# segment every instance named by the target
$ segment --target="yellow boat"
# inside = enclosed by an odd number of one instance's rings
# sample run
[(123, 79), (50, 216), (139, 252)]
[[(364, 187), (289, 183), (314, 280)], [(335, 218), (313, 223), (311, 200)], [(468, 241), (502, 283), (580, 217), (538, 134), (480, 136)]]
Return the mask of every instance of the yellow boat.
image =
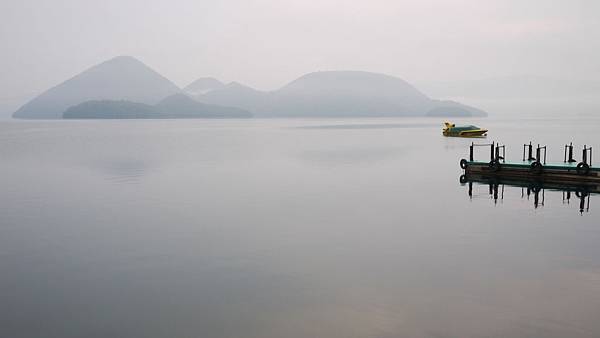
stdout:
[(444, 122), (443, 134), (444, 136), (463, 137), (484, 137), (488, 131), (487, 129), (482, 129), (476, 126), (471, 125), (465, 126), (458, 126), (458, 128), (455, 124), (448, 122)]

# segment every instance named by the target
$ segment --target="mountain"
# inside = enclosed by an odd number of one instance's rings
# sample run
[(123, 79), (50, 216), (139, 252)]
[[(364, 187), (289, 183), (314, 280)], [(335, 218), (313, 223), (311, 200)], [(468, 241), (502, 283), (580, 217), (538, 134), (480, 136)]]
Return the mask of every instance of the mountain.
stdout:
[(176, 85), (135, 58), (127, 56), (119, 56), (95, 66), (52, 88), (28, 102), (12, 115), (16, 118), (29, 118), (50, 119), (61, 118), (64, 111), (68, 108), (86, 101), (95, 100), (124, 100), (148, 104), (155, 104), (162, 99), (170, 95), (180, 92), (180, 90)]
[(247, 110), (256, 114), (259, 114), (270, 109), (272, 96), (267, 92), (259, 91), (247, 86), (240, 84), (236, 82), (232, 82), (221, 88), (209, 92), (203, 95), (195, 96), (195, 99), (199, 101), (211, 104), (222, 105), (226, 102), (226, 106), (238, 107)]
[(206, 77), (204, 78), (200, 78), (191, 83), (182, 90), (187, 94), (194, 96), (201, 95), (216, 89), (219, 89), (225, 86), (225, 84), (218, 80), (214, 78), (210, 77)]
[(316, 72), (305, 75), (293, 81), (274, 93), (275, 95), (272, 114), (288, 116), (380, 116), (421, 115), (430, 102), (428, 98), (402, 79), (381, 74), (353, 71), (330, 71), (328, 72)]
[(20, 95), (4, 95), (0, 91), (0, 119), (11, 118), (14, 113), (17, 109), (23, 105), (23, 102), (27, 102), (37, 95), (39, 93), (33, 93), (31, 92)]
[(155, 106), (162, 114), (171, 118), (248, 118), (253, 117), (251, 113), (243, 109), (225, 106), (207, 104), (196, 101), (184, 94), (175, 94), (164, 99)]
[(234, 83), (196, 97), (198, 101), (214, 104), (240, 107), (262, 117), (360, 117), (403, 116), (486, 116), (484, 111), (455, 102), (433, 100), (402, 79), (382, 74), (357, 71), (327, 71), (306, 74), (276, 91), (264, 92)]
[(204, 104), (196, 101), (183, 94), (175, 94), (164, 99), (155, 105), (151, 105), (123, 100), (93, 100), (84, 102), (69, 108), (61, 115), (66, 119), (138, 119), (149, 118), (153, 119), (168, 118), (247, 118), (252, 117), (252, 114), (239, 108), (235, 108)]
[(257, 90), (235, 82), (225, 85), (215, 78), (201, 78), (188, 85), (183, 91), (170, 81), (133, 57), (120, 56), (97, 65), (58, 85), (29, 101), (12, 115), (16, 118), (54, 119), (64, 117), (95, 118), (127, 118), (156, 116), (160, 118), (173, 117), (248, 117), (250, 113), (260, 117), (373, 117), (396, 116), (486, 116), (484, 111), (456, 102), (433, 100), (402, 79), (382, 74), (358, 71), (325, 71), (306, 74), (277, 90), (269, 92)]
[(427, 111), (425, 115), (432, 117), (469, 117), (473, 116), (478, 117), (487, 116), (486, 112), (482, 110), (453, 101), (449, 100), (432, 100), (434, 107)]

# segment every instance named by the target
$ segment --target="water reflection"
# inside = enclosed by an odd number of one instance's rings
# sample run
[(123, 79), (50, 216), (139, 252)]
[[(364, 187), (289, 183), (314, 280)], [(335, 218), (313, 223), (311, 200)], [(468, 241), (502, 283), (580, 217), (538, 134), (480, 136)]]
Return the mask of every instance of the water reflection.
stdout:
[(317, 149), (305, 150), (300, 154), (300, 158), (309, 162), (315, 163), (329, 167), (336, 165), (363, 165), (370, 166), (383, 161), (406, 154), (408, 148), (399, 146), (392, 147), (365, 147), (361, 148), (353, 147), (338, 147), (334, 149)]
[(460, 184), (468, 187), (468, 195), (472, 199), (474, 195), (474, 189), (478, 186), (487, 186), (487, 193), (493, 200), (495, 205), (504, 200), (505, 187), (521, 188), (521, 198), (531, 200), (535, 209), (545, 206), (546, 198), (546, 191), (562, 192), (562, 204), (570, 204), (575, 201), (579, 208), (579, 212), (582, 214), (590, 211), (590, 195), (600, 193), (600, 184), (595, 183), (587, 184), (579, 184), (565, 183), (561, 184), (555, 183), (548, 183), (541, 181), (506, 179), (481, 175), (464, 174), (459, 177)]
[[(438, 128), (334, 130), (291, 129), (300, 123), (319, 125), (331, 120), (268, 119), (256, 121), (16, 121), (0, 126), (0, 273), (0, 337), (20, 338), (41, 337), (262, 337), (266, 338), (427, 337), (600, 337), (600, 233), (598, 204), (580, 218), (575, 190), (571, 190), (571, 204), (561, 205), (561, 192), (539, 192), (539, 209), (533, 209), (534, 191), (529, 200), (520, 198), (521, 188), (497, 186), (498, 204), (496, 208), (487, 183), (472, 185), (473, 202), (468, 199), (466, 186), (458, 186), (457, 160), (471, 140), (441, 138)], [(525, 132), (561, 145), (566, 126), (581, 126), (580, 137), (593, 141), (598, 132), (586, 122), (522, 125), (518, 120), (507, 123), (485, 122), (502, 139), (520, 139)], [(21, 134), (17, 131), (39, 125), (49, 130)], [(339, 119), (340, 124), (358, 122)]]
[(132, 184), (139, 183), (139, 180), (146, 174), (150, 167), (149, 164), (144, 161), (136, 159), (120, 159), (118, 160), (109, 161), (98, 166), (106, 176), (107, 180), (114, 183), (125, 184)]
[(439, 126), (439, 123), (381, 123), (359, 124), (347, 124), (325, 125), (315, 125), (295, 127), (299, 129), (351, 129), (385, 129), (408, 128), (406, 129), (415, 128), (424, 128), (435, 127)]

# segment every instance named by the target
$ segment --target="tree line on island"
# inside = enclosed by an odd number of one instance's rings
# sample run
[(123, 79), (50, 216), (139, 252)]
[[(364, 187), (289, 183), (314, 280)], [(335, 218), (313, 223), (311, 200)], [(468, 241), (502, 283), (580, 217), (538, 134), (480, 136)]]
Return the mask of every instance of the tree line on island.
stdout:
[(28, 102), (12, 115), (16, 118), (43, 119), (103, 119), (178, 118), (238, 118), (261, 117), (385, 117), (408, 116), (487, 116), (482, 110), (452, 101), (433, 100), (402, 79), (382, 74), (357, 71), (328, 71), (309, 73), (274, 91), (260, 91), (234, 82), (226, 84), (212, 78), (201, 78), (182, 89), (135, 58), (127, 56), (120, 56), (97, 65), (50, 89)]

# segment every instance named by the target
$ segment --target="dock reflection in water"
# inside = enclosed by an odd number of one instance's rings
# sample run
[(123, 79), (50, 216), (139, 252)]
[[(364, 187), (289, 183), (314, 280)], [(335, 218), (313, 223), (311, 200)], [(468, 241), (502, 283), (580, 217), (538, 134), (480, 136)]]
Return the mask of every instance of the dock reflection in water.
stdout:
[(533, 203), (533, 208), (537, 208), (545, 205), (546, 191), (562, 192), (562, 202), (569, 205), (573, 201), (577, 201), (579, 208), (579, 212), (582, 214), (590, 211), (590, 195), (600, 193), (600, 184), (595, 183), (589, 184), (571, 184), (567, 183), (563, 184), (550, 183), (546, 183), (542, 181), (505, 179), (498, 177), (480, 175), (462, 174), (459, 179), (461, 185), (468, 187), (468, 196), (473, 199), (474, 186), (487, 186), (489, 196), (493, 199), (495, 204), (504, 200), (504, 195), (505, 187), (521, 188), (521, 198), (531, 199)]

